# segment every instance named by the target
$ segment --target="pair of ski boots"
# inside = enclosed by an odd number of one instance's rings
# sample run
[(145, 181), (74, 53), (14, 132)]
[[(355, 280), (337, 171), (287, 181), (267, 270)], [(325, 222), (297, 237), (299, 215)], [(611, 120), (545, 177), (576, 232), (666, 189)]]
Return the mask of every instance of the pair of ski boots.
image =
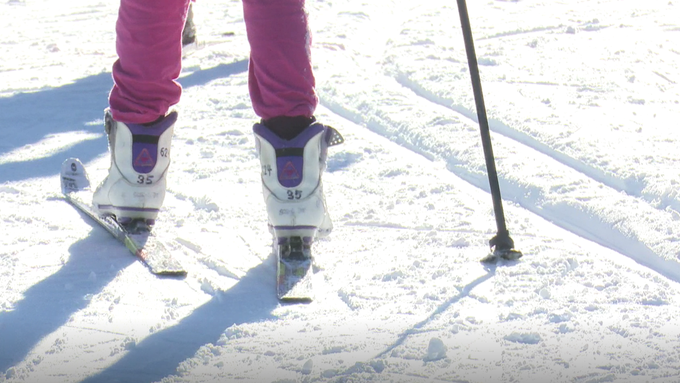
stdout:
[[(309, 249), (314, 237), (327, 235), (332, 229), (332, 222), (327, 211), (321, 179), (326, 166), (327, 147), (342, 143), (343, 139), (336, 130), (314, 121), (297, 136), (289, 140), (282, 139), (260, 122), (253, 127), (261, 166), (263, 193), (269, 220), (270, 230), (278, 243), (279, 251), (291, 257), (310, 257)], [(105, 117), (105, 125), (108, 136), (111, 155), (111, 165), (108, 175), (94, 193), (93, 204), (101, 215), (113, 215), (123, 225), (141, 222), (149, 227), (153, 225), (165, 198), (167, 172), (170, 164), (171, 140), (178, 113), (174, 112), (151, 124), (127, 124), (115, 121), (107, 109)]]

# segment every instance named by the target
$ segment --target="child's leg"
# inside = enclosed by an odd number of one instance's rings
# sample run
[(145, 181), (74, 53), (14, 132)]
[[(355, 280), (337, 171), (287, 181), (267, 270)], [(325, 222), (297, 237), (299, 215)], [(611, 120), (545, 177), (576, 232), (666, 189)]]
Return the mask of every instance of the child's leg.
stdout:
[(251, 100), (256, 114), (266, 120), (274, 117), (287, 116), (297, 116), (312, 117), (318, 102), (315, 90), (315, 81), (312, 71), (310, 52), (311, 39), (307, 23), (307, 15), (304, 9), (304, 0), (243, 0), (244, 14), (251, 50), (249, 73), (249, 83)]
[(146, 123), (151, 122), (166, 114), (170, 106), (180, 101), (181, 87), (175, 81), (181, 70), (181, 41), (189, 0), (121, 0), (116, 28), (117, 37), (116, 46), (119, 58), (113, 66), (113, 76), (115, 84), (111, 92), (109, 101), (113, 119), (127, 123)]

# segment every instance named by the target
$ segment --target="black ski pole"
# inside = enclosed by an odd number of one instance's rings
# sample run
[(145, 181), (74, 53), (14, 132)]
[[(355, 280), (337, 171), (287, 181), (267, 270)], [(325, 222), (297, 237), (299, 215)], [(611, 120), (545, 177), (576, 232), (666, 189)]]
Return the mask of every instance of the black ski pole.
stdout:
[(491, 141), (489, 126), (484, 103), (481, 82), (475, 50), (471, 27), (465, 0), (457, 0), (469, 66), (481, 135), (493, 204), (497, 227), (497, 234), (489, 242), (490, 246), (493, 251), (492, 255), (506, 259), (516, 259), (521, 257), (522, 253), (514, 249), (514, 243), (510, 236), (506, 226), (499, 183)]

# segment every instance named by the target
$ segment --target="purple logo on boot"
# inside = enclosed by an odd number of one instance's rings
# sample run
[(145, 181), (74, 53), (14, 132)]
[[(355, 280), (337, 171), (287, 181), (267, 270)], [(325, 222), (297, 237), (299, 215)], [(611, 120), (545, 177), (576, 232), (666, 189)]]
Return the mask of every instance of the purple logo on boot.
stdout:
[(152, 157), (147, 149), (148, 148), (143, 148), (139, 154), (136, 158), (133, 165), (135, 168), (154, 167), (156, 162), (154, 158)]
[(296, 180), (300, 178), (300, 176), (295, 166), (292, 161), (288, 161), (282, 170), (279, 178), (282, 180)]

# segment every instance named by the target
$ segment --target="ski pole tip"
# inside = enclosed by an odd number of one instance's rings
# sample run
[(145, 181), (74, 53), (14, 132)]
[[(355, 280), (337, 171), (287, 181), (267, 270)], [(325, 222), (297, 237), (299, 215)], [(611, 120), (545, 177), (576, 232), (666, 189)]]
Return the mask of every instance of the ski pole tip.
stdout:
[(521, 251), (513, 249), (496, 249), (495, 251), (494, 249), (494, 254), (500, 258), (507, 260), (516, 260), (522, 257), (523, 255)]
[(486, 258), (491, 259), (495, 259), (516, 260), (522, 257), (523, 255), (521, 251), (514, 249), (514, 242), (509, 235), (509, 233), (506, 229), (505, 231), (500, 232), (489, 241), (490, 248), (492, 249), (492, 254)]

